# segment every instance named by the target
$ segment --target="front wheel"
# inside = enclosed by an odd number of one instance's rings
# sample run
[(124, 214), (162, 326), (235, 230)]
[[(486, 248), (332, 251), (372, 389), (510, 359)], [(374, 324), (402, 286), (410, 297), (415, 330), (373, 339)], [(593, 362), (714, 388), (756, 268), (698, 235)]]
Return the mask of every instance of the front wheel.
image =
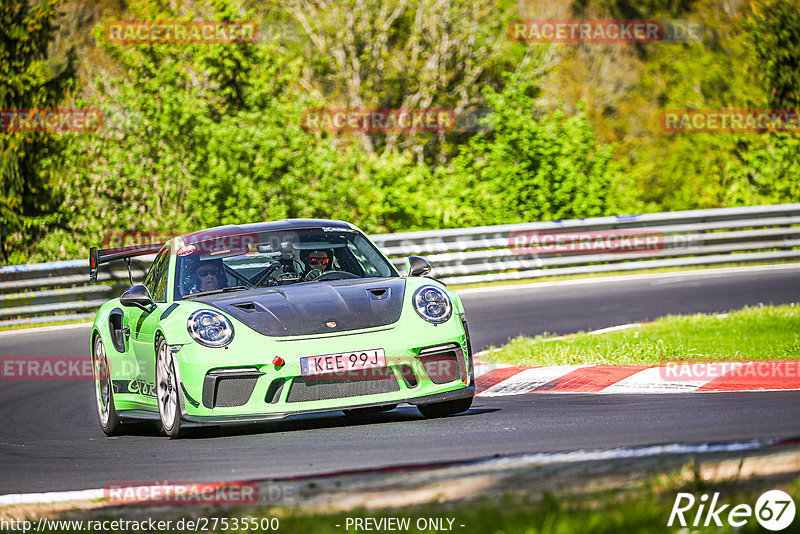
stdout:
[(182, 436), (178, 390), (178, 383), (174, 360), (166, 340), (161, 339), (157, 346), (156, 373), (157, 397), (160, 420), (165, 433), (171, 438), (177, 438)]
[(471, 396), (466, 398), (449, 401), (428, 404), (418, 405), (417, 408), (422, 415), (427, 418), (437, 418), (461, 413), (467, 411), (471, 406), (474, 398)]
[(113, 384), (106, 354), (103, 343), (99, 335), (95, 339), (93, 350), (92, 360), (93, 364), (94, 384), (97, 411), (100, 424), (103, 431), (106, 435), (111, 436), (120, 434), (122, 429), (122, 425), (114, 404), (113, 393)]

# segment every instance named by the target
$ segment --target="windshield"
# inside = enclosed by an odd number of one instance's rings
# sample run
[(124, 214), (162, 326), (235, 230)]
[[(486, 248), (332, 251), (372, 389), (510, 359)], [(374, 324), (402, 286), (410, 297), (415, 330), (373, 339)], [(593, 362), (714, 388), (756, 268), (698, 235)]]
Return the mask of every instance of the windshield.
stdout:
[(397, 272), (378, 250), (359, 231), (343, 228), (316, 228), (290, 231), (284, 230), (232, 235), (213, 235), (186, 246), (177, 252), (175, 299), (208, 293), (311, 282), (320, 282), (345, 279), (378, 278), (398, 276)]

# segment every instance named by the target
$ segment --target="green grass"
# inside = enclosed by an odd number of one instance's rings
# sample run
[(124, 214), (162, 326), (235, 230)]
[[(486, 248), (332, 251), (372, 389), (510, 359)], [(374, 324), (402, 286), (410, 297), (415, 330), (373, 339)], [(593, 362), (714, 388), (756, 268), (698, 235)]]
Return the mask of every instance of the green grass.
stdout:
[(517, 280), (506, 280), (465, 284), (452, 284), (447, 287), (456, 290), (485, 287), (489, 287), (509, 285), (530, 284), (545, 282), (580, 279), (613, 277), (629, 275), (666, 273), (673, 272), (705, 270), (710, 270), (724, 268), (792, 264), (797, 262), (788, 261), (784, 262), (752, 263), (745, 264), (739, 263), (729, 263), (713, 265), (684, 266), (629, 270), (624, 270), (582, 274), (541, 276), (541, 277)]
[[(698, 497), (703, 493), (721, 492), (720, 504), (730, 503), (729, 509), (737, 504), (754, 505), (761, 492), (746, 488), (739, 488), (725, 483), (688, 487), (671, 488), (667, 491), (637, 490), (605, 491), (594, 495), (575, 497), (558, 497), (546, 492), (538, 499), (512, 494), (500, 499), (482, 498), (472, 502), (453, 505), (428, 504), (414, 507), (383, 510), (378, 512), (359, 510), (351, 512), (331, 514), (305, 514), (289, 515), (281, 520), (281, 532), (314, 533), (330, 533), (355, 532), (352, 528), (348, 531), (344, 530), (346, 518), (365, 517), (377, 518), (388, 517), (410, 518), (411, 528), (403, 532), (437, 532), (431, 529), (418, 529), (413, 527), (419, 518), (454, 518), (452, 532), (467, 534), (569, 534), (576, 533), (587, 534), (650, 533), (679, 532), (681, 526), (666, 527), (677, 491), (690, 491)], [(701, 527), (698, 532), (763, 532), (754, 517), (744, 527), (735, 529), (726, 524), (726, 516), (722, 515), (723, 528)], [(796, 480), (788, 490), (796, 502), (800, 492), (800, 481)]]
[(748, 307), (725, 315), (706, 315), (670, 316), (658, 319), (652, 324), (626, 330), (597, 335), (579, 334), (564, 340), (547, 340), (547, 335), (530, 338), (521, 337), (513, 340), (498, 351), (481, 356), (484, 361), (537, 366), (586, 364), (645, 365), (664, 363), (690, 362), (800, 360), (800, 305), (771, 306)]
[[(510, 496), (495, 500), (483, 498), (471, 503), (448, 506), (432, 504), (416, 507), (374, 511), (357, 510), (352, 512), (331, 514), (307, 514), (288, 515), (280, 520), (280, 531), (293, 533), (336, 534), (355, 531), (352, 526), (345, 531), (347, 518), (410, 518), (410, 528), (400, 532), (438, 532), (430, 528), (422, 529), (415, 528), (419, 518), (436, 518), (453, 519), (452, 532), (467, 534), (568, 534), (577, 533), (586, 534), (651, 533), (678, 532), (680, 527), (666, 527), (675, 495), (643, 496), (607, 494), (592, 498), (559, 498), (546, 492), (541, 500), (534, 501), (528, 498)], [(743, 529), (737, 530), (730, 527), (720, 529), (706, 528), (708, 532), (756, 532), (758, 524), (753, 518)], [(753, 506), (758, 495), (743, 494), (731, 499), (731, 504), (748, 503)]]

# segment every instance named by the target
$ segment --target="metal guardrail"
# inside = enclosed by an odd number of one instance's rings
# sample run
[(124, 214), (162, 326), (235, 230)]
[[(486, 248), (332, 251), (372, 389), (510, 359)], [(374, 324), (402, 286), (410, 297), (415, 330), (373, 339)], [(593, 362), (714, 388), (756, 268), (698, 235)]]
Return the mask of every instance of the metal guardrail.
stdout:
[[(461, 284), (508, 280), (517, 280), (548, 276), (681, 266), (696, 266), (726, 263), (745, 263), (794, 260), (800, 256), (800, 204), (789, 204), (658, 213), (585, 219), (403, 233), (372, 236), (373, 240), (392, 258), (413, 254), (425, 256), (434, 267), (434, 276), (449, 284)], [(536, 236), (541, 244), (545, 235), (554, 235), (576, 240), (597, 235), (643, 235), (656, 235), (659, 239), (656, 247), (641, 251), (612, 251), (596, 254), (586, 252), (553, 252), (546, 247), (515, 247), (514, 237)]]
[[(109, 299), (119, 296), (129, 287), (127, 267), (121, 264), (99, 273), (97, 285), (88, 285), (88, 259), (84, 259), (0, 267), (0, 326), (83, 319), (94, 317), (96, 309)], [(131, 262), (131, 272), (135, 281), (144, 278), (149, 262), (134, 257)]]
[[(652, 268), (741, 263), (791, 261), (800, 259), (800, 203), (647, 214), (376, 235), (371, 237), (400, 269), (406, 256), (423, 255), (434, 265), (432, 275), (448, 284), (459, 284), (528, 279), (545, 276), (594, 273)], [(33, 323), (91, 317), (103, 302), (120, 294), (128, 287), (126, 270), (122, 265), (109, 272), (100, 270), (99, 285), (88, 286), (88, 260), (78, 260), (0, 267), (0, 325)], [(134, 279), (142, 279), (148, 263), (134, 258), (132, 262)]]

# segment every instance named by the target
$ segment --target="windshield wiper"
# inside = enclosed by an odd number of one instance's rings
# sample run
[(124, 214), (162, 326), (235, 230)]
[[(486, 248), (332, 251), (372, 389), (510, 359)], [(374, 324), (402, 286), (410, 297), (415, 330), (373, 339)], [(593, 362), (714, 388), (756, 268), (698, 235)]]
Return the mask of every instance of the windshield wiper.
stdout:
[(234, 291), (243, 290), (254, 289), (246, 286), (233, 286), (229, 287), (193, 293), (184, 296), (183, 299), (192, 298), (196, 297), (222, 293)]

